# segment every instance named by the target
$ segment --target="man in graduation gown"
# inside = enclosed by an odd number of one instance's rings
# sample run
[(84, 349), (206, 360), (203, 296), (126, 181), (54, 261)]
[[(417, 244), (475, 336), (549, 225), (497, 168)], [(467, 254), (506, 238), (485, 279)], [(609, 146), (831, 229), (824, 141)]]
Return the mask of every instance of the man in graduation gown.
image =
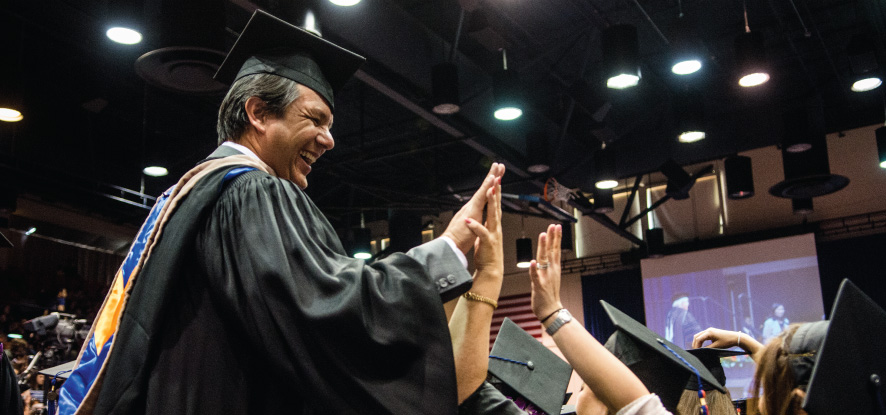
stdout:
[(216, 76), (223, 81), (235, 81), (221, 107), (219, 118), (220, 147), (157, 201), (117, 276), (73, 372), (61, 391), (60, 413), (132, 414), (363, 413), (446, 414), (456, 412), (457, 399), (451, 341), (436, 281), (468, 278), (464, 256), (475, 240), (464, 219), (480, 220), (487, 190), (505, 170), (496, 163), (473, 198), (457, 214), (441, 238), (370, 265), (347, 256), (329, 223), (303, 191), (313, 162), (335, 144), (328, 130), (332, 123), (333, 91), (347, 80), (362, 62), (360, 57), (260, 11), (254, 15)]

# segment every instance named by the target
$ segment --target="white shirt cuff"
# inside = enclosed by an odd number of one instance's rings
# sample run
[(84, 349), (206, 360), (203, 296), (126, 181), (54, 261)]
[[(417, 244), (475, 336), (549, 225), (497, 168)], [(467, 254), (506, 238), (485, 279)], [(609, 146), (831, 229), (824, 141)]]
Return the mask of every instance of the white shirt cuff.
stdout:
[(450, 237), (446, 236), (441, 236), (440, 238), (447, 242), (447, 243), (454, 252), (461, 262), (466, 269), (468, 265), (466, 257), (464, 253), (460, 251), (460, 250), (455, 243)]

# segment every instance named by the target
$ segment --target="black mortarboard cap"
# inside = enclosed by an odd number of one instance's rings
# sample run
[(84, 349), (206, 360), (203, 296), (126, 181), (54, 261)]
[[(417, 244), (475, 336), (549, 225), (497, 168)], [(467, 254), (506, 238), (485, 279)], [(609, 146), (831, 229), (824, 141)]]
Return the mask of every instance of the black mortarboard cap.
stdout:
[(812, 373), (803, 407), (811, 415), (838, 414), (869, 415), (886, 413), (886, 386), (886, 359), (883, 354), (883, 348), (886, 343), (886, 312), (849, 280), (844, 280), (841, 284), (832, 312), (827, 333), (821, 346)]
[(12, 247), (14, 246), (11, 241), (7, 238), (0, 231), (0, 248), (5, 248)]
[(527, 400), (537, 408), (550, 415), (555, 415), (560, 413), (565, 393), (572, 374), (572, 367), (558, 356), (508, 318), (505, 318), (498, 334), (490, 355), (488, 371), (513, 391)]
[[(720, 384), (725, 386), (726, 376), (720, 359), (726, 357), (742, 355), (747, 355), (747, 351), (715, 348), (699, 348), (686, 350), (691, 354), (700, 360), (703, 364), (711, 373)], [(693, 390), (698, 390), (698, 384), (696, 376), (692, 374), (684, 389)], [(714, 389), (713, 385), (709, 384), (702, 379), (702, 385), (703, 389), (708, 391)]]
[(604, 346), (633, 371), (650, 392), (657, 394), (666, 408), (674, 413), (688, 380), (696, 374), (689, 365), (697, 369), (703, 381), (711, 385), (715, 389), (725, 393), (725, 389), (698, 358), (674, 344), (666, 340), (629, 316), (601, 299), (601, 304), (617, 329)]
[(231, 83), (245, 76), (264, 73), (273, 74), (290, 79), (312, 89), (325, 99), (332, 109), (334, 104), (334, 92), (340, 89), (364, 62), (364, 58), (305, 30), (284, 21), (261, 10), (256, 10), (217, 72), (214, 78), (225, 83)]

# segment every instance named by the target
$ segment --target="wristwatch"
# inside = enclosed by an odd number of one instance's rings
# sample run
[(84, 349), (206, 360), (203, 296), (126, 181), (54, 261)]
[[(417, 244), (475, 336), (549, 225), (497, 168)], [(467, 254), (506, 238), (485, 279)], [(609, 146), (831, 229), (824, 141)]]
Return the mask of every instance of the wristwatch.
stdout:
[(564, 308), (560, 310), (551, 325), (546, 328), (546, 332), (550, 335), (553, 336), (562, 326), (571, 321), (573, 317), (569, 311)]

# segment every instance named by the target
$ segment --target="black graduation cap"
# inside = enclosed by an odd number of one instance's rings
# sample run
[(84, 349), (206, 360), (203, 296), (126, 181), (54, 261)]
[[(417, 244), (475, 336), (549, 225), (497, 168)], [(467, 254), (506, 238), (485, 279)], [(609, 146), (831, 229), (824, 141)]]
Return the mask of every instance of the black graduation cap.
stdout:
[[(698, 358), (711, 373), (720, 384), (725, 386), (726, 376), (720, 359), (726, 357), (742, 355), (747, 355), (748, 353), (742, 350), (737, 350), (714, 348), (699, 348), (695, 349), (688, 349), (687, 352)], [(693, 390), (698, 390), (698, 382), (694, 373), (687, 383), (684, 389)], [(704, 390), (709, 391), (715, 388), (710, 384), (702, 380), (702, 386)]]
[(266, 73), (278, 75), (292, 80), (311, 88), (326, 100), (331, 109), (334, 104), (334, 94), (357, 70), (366, 59), (305, 30), (288, 23), (261, 10), (256, 10), (215, 75), (216, 79), (227, 84), (248, 75)]
[(633, 371), (650, 392), (657, 394), (666, 408), (675, 413), (685, 386), (690, 379), (696, 376), (690, 365), (699, 371), (702, 380), (721, 392), (726, 392), (722, 385), (698, 358), (674, 344), (666, 340), (605, 301), (601, 300), (601, 304), (617, 329), (604, 346)]
[(0, 248), (5, 248), (12, 247), (14, 246), (11, 241), (7, 238), (1, 232), (0, 234)]
[(849, 280), (844, 279), (838, 292), (826, 336), (817, 354), (803, 407), (811, 415), (838, 414), (869, 415), (886, 413), (886, 386), (886, 359), (882, 353), (886, 340), (886, 312)]
[[(555, 415), (560, 413), (566, 390), (572, 374), (572, 367), (558, 356), (508, 318), (505, 318), (492, 349), (487, 370), (509, 388), (549, 415)], [(509, 391), (502, 391), (507, 396)]]

